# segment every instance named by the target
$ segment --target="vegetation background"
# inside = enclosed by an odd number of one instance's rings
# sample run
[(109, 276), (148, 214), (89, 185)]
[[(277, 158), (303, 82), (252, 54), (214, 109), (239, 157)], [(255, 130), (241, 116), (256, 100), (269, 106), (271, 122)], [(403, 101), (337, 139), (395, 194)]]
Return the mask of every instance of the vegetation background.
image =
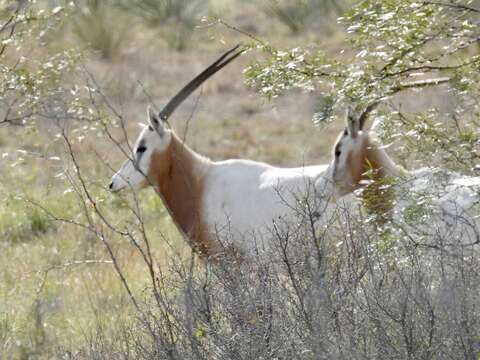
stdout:
[[(467, 175), (478, 175), (480, 151), (478, 111), (480, 2), (476, 1), (260, 0), (74, 0), (0, 0), (0, 359), (93, 358), (203, 358), (252, 358), (263, 352), (262, 358), (342, 358), (321, 345), (309, 347), (299, 340), (291, 352), (275, 353), (270, 342), (261, 351), (251, 344), (266, 336), (258, 333), (251, 310), (241, 308), (250, 325), (241, 327), (242, 339), (233, 338), (238, 329), (219, 320), (219, 335), (229, 326), (228, 335), (209, 344), (205, 320), (188, 317), (177, 304), (151, 305), (160, 282), (168, 299), (188, 291), (190, 251), (168, 217), (160, 199), (149, 189), (137, 195), (114, 196), (105, 190), (112, 173), (125, 158), (125, 153), (138, 132), (138, 123), (145, 121), (147, 104), (160, 108), (173, 94), (227, 48), (242, 42), (249, 51), (213, 78), (178, 110), (171, 124), (193, 149), (216, 160), (237, 157), (253, 159), (281, 166), (328, 163), (337, 133), (343, 128), (343, 110), (352, 103), (361, 111), (370, 112), (369, 105), (381, 102), (373, 114), (382, 121), (378, 131), (383, 141), (391, 144), (395, 160), (409, 170), (432, 165)], [(445, 346), (459, 351), (467, 359), (478, 359), (480, 348), (478, 300), (478, 258), (475, 252), (467, 254), (470, 277), (460, 289), (468, 295), (468, 317), (460, 321), (459, 339), (445, 342), (441, 330), (419, 345), (407, 339), (416, 337), (415, 325), (407, 330), (408, 316), (400, 319), (404, 332), (396, 332), (394, 325), (376, 328), (376, 335), (383, 330), (396, 341), (382, 340), (395, 351), (370, 352), (369, 329), (364, 329), (348, 358), (449, 358)], [(392, 270), (392, 237), (383, 232), (380, 254), (388, 269)], [(264, 279), (251, 279), (242, 285), (265, 291)], [(176, 329), (166, 346), (163, 331)], [(307, 332), (323, 339), (320, 329), (309, 327)], [(141, 250), (148, 245), (152, 261), (148, 262)], [(187, 337), (189, 352), (177, 344)], [(439, 321), (441, 329), (446, 330), (452, 323)], [(213, 343), (229, 353), (215, 352)], [(233, 343), (244, 345), (233, 352)], [(468, 269), (457, 262), (454, 269)], [(207, 284), (208, 275), (197, 284)], [(413, 217), (423, 215), (419, 208)], [(193, 303), (185, 307), (198, 310)]]

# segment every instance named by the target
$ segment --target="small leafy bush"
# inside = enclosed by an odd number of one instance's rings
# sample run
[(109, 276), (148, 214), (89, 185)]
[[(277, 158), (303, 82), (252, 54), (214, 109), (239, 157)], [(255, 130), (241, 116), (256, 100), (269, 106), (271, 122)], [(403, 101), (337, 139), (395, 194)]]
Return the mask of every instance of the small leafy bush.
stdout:
[(39, 209), (28, 207), (25, 208), (12, 206), (8, 206), (0, 208), (0, 236), (2, 237), (2, 241), (15, 242), (21, 242), (29, 239), (34, 236), (46, 233), (49, 230), (55, 227), (54, 223), (48, 217), (45, 213), (42, 213)]

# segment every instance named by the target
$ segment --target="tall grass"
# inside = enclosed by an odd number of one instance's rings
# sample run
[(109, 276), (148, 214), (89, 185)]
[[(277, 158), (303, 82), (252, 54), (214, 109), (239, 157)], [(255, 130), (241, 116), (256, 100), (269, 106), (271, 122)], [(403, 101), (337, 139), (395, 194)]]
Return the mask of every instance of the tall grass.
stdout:
[(11, 213), (12, 208), (5, 208), (3, 213), (0, 214), (0, 235), (2, 241), (17, 242), (21, 242), (36, 236), (46, 233), (49, 229), (53, 229), (54, 225), (47, 216), (36, 209), (26, 208), (28, 209), (23, 209), (19, 212)]
[(193, 34), (195, 28), (199, 23), (202, 16), (208, 13), (209, 9), (209, 0), (115, 0), (118, 7), (136, 15), (144, 21), (152, 26), (158, 26), (161, 32), (162, 36), (166, 41), (170, 48), (182, 51), (188, 46)]

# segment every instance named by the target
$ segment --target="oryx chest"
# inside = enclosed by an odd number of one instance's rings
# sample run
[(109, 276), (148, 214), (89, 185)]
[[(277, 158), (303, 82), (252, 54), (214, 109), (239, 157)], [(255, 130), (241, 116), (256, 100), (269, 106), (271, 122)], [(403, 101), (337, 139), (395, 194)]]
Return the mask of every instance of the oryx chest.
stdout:
[(313, 166), (289, 169), (276, 168), (265, 164), (241, 160), (231, 160), (215, 163), (211, 168), (205, 180), (205, 190), (203, 198), (203, 208), (204, 218), (209, 232), (227, 241), (231, 241), (245, 250), (255, 244), (268, 238), (274, 223), (287, 221), (295, 216), (295, 209), (303, 199), (314, 197), (314, 183), (325, 171), (328, 166)]

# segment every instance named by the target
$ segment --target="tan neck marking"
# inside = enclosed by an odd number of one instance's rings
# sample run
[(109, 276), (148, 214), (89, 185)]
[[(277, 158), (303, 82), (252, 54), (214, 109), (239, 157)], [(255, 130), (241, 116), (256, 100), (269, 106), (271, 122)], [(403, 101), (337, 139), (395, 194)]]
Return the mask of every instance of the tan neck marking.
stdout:
[[(347, 164), (352, 171), (353, 188), (357, 189), (361, 180), (373, 180), (373, 183), (371, 183), (364, 188), (361, 196), (365, 206), (368, 211), (376, 213), (379, 221), (386, 221), (388, 215), (393, 208), (395, 196), (395, 192), (392, 187), (386, 186), (392, 181), (387, 177), (396, 177), (400, 175), (398, 168), (385, 151), (367, 137), (363, 141), (359, 154), (349, 154), (347, 160)], [(368, 175), (364, 174), (370, 170), (373, 172)]]
[(152, 155), (149, 173), (150, 182), (157, 188), (173, 220), (185, 237), (188, 243), (201, 255), (206, 257), (215, 256), (219, 250), (218, 242), (212, 237), (205, 224), (202, 203), (205, 186), (204, 179), (210, 165), (210, 161), (196, 153), (185, 144), (172, 132), (171, 142), (166, 150), (161, 152), (154, 152)]
[[(363, 141), (360, 151), (356, 154), (350, 153), (347, 158), (347, 165), (349, 169), (351, 169), (352, 178), (355, 188), (357, 188), (361, 180), (379, 180), (384, 178), (387, 176), (398, 176), (399, 174), (398, 168), (385, 151), (367, 137)], [(365, 173), (371, 169), (373, 172), (372, 177), (365, 175)]]

